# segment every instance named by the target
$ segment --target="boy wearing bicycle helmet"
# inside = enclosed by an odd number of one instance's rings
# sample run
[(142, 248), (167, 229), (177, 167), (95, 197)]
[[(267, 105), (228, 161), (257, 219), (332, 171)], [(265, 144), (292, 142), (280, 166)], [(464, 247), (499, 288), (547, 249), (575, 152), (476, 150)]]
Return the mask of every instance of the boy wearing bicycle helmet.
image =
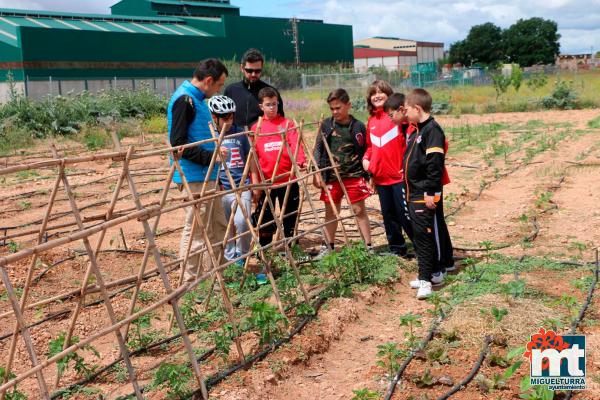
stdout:
[[(236, 106), (232, 99), (226, 96), (219, 95), (209, 98), (208, 105), (216, 130), (220, 133), (225, 129), (224, 137), (220, 146), (228, 149), (226, 163), (236, 187), (250, 183), (250, 172), (242, 183), (243, 174), (250, 150), (248, 138), (241, 128), (233, 123)], [(229, 223), (230, 217), (235, 208), (234, 222), (235, 230), (230, 229), (229, 237), (224, 252), (226, 260), (232, 260), (248, 253), (250, 248), (251, 238), (248, 225), (244, 216), (244, 210), (248, 218), (251, 214), (252, 193), (246, 190), (240, 193), (241, 204), (237, 204), (235, 193), (226, 194), (221, 198), (222, 206), (224, 211), (226, 223)], [(230, 181), (222, 164), (218, 176), (218, 180), (221, 190), (228, 191), (232, 189)], [(244, 258), (236, 262), (241, 268), (244, 264)], [(234, 236), (240, 236), (233, 241)], [(253, 164), (250, 169), (254, 172)]]

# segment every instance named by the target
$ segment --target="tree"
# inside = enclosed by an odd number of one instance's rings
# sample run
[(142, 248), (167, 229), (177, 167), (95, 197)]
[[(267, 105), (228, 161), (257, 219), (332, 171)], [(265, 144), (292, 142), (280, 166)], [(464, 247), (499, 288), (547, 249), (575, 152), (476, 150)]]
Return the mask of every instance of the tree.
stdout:
[(453, 43), (450, 47), (449, 54), (451, 63), (461, 62), (464, 65), (479, 64), (485, 66), (497, 64), (503, 58), (502, 43), (502, 29), (490, 22), (473, 26), (464, 40)]
[(561, 36), (558, 31), (556, 22), (537, 17), (524, 20), (520, 19), (503, 32), (504, 50), (506, 55), (510, 62), (519, 64), (524, 67), (539, 64), (552, 64), (559, 53), (560, 46), (559, 41)]
[(449, 62), (452, 64), (461, 63), (459, 64), (465, 65), (470, 64), (470, 60), (467, 60), (467, 55), (464, 50), (465, 46), (465, 41), (461, 40), (451, 44), (449, 50)]
[(496, 64), (501, 60), (503, 55), (502, 42), (502, 29), (490, 22), (479, 25), (476, 25), (471, 28), (465, 40), (465, 50), (469, 56), (473, 59), (473, 63), (477, 63), (483, 65), (488, 66)]

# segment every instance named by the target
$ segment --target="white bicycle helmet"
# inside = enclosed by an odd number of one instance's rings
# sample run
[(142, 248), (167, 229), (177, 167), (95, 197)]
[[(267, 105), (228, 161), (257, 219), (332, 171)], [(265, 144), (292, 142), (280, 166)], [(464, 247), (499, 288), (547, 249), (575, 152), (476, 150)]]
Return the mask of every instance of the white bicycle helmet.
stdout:
[(208, 106), (210, 111), (215, 114), (222, 115), (233, 113), (236, 111), (236, 106), (233, 100), (227, 96), (219, 95), (215, 95), (217, 96), (210, 97), (208, 101)]

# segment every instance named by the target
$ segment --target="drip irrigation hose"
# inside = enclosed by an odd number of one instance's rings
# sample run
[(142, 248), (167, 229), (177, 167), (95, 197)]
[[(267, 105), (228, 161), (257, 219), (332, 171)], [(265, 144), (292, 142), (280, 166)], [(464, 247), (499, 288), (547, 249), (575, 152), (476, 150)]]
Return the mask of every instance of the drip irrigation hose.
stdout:
[[(263, 359), (269, 354), (288, 342), (296, 335), (312, 320), (317, 316), (319, 310), (328, 298), (327, 296), (322, 296), (322, 291), (312, 306), (316, 313), (307, 316), (299, 322), (291, 332), (285, 337), (274, 342), (268, 347), (256, 354), (248, 358), (243, 362), (232, 366), (225, 370), (217, 373), (207, 378), (205, 382), (207, 389), (217, 384), (239, 370), (246, 368), (254, 363)], [(131, 398), (134, 394), (133, 392), (126, 395), (118, 397), (116, 400), (125, 400)], [(195, 398), (202, 394), (199, 388), (187, 398)], [(206, 353), (209, 353), (206, 358), (215, 351), (213, 347), (200, 357), (204, 357)], [(148, 385), (140, 388), (141, 392), (147, 390), (150, 385)]]
[[(595, 254), (596, 257), (594, 275), (593, 281), (590, 287), (586, 301), (582, 307), (578, 316), (577, 320), (574, 321), (571, 327), (571, 335), (575, 334), (578, 326), (581, 322), (584, 316), (587, 309), (591, 303), (593, 299), (595, 288), (599, 280), (600, 270), (599, 250), (597, 248)], [(565, 400), (570, 400), (575, 392), (572, 391), (567, 391), (567, 396), (566, 394)]]
[[(70, 314), (73, 310), (68, 309), (66, 310), (60, 311), (50, 315), (45, 318), (30, 324), (25, 327), (28, 329), (37, 326), (49, 321), (56, 319), (65, 317)], [(124, 292), (136, 286), (134, 284), (125, 287), (117, 291), (110, 294), (109, 297), (111, 299)], [(84, 308), (92, 307), (103, 303), (105, 299), (101, 299), (85, 304)], [(0, 341), (2, 341), (13, 336), (13, 333), (8, 333), (0, 336)]]
[(474, 378), (481, 367), (484, 361), (487, 356), (492, 339), (490, 336), (486, 336), (483, 347), (480, 353), (478, 358), (470, 372), (462, 381), (453, 387), (446, 393), (437, 398), (436, 400), (445, 400), (449, 398), (467, 386)]
[(384, 398), (386, 400), (390, 400), (394, 393), (396, 387), (405, 371), (410, 363), (414, 358), (417, 352), (425, 348), (427, 345), (433, 338), (440, 324), (444, 317), (443, 315), (434, 320), (425, 338), (418, 344), (416, 348), (412, 349), (407, 357), (402, 364), (398, 370), (389, 386)]

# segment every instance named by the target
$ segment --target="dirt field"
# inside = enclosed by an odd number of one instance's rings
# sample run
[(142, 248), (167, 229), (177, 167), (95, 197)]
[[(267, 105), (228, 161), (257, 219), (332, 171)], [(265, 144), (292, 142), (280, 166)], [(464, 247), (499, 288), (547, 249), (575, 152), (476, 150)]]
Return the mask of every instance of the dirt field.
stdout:
[[(432, 362), (429, 347), (411, 362), (396, 390), (394, 399), (435, 399), (464, 378), (479, 355), (485, 335), (493, 334), (505, 342), (492, 345), (491, 354), (505, 354), (509, 349), (525, 345), (529, 335), (537, 332), (550, 319), (570, 314), (568, 303), (559, 301), (562, 295), (574, 296), (580, 308), (588, 294), (574, 283), (590, 278), (590, 267), (568, 266), (545, 268), (543, 258), (581, 263), (593, 261), (593, 251), (600, 243), (600, 130), (587, 127), (589, 121), (600, 116), (600, 110), (498, 114), (437, 118), (447, 133), (451, 148), (447, 163), (452, 182), (445, 190), (445, 207), (456, 255), (462, 258), (483, 256), (497, 260), (539, 260), (520, 272), (530, 295), (511, 298), (492, 292), (475, 295), (451, 308), (433, 341), (445, 354)], [(248, 370), (239, 371), (209, 390), (213, 399), (352, 399), (354, 390), (367, 389), (384, 394), (390, 381), (378, 364), (378, 346), (388, 342), (405, 343), (408, 327), (399, 325), (399, 317), (408, 313), (420, 315), (422, 326), (416, 328), (416, 336), (422, 337), (431, 325), (433, 304), (416, 300), (407, 282), (414, 278), (415, 262), (400, 262), (400, 279), (390, 286), (361, 288), (354, 297), (330, 299), (314, 320), (289, 342)], [(39, 169), (37, 173), (23, 172), (1, 177), (0, 233), (10, 245), (0, 246), (0, 256), (32, 245), (42, 218), (56, 174), (54, 169)], [(34, 282), (28, 303), (79, 289), (87, 263), (80, 241), (43, 254), (34, 271)], [(84, 163), (66, 169), (86, 225), (104, 215), (122, 164), (110, 160)], [(104, 280), (108, 282), (135, 275), (143, 254), (128, 252), (145, 248), (142, 226), (135, 220), (107, 232), (105, 244), (114, 251), (100, 254), (99, 260)], [(578, 331), (587, 335), (587, 380), (589, 390), (575, 394), (574, 399), (600, 399), (600, 307), (598, 290)], [(65, 315), (30, 329), (34, 347), (43, 360), (49, 341), (68, 328), (75, 299), (66, 300), (28, 309), (24, 317), (30, 323), (61, 312)], [(168, 166), (166, 157), (159, 156), (130, 164), (144, 205), (158, 201)], [(503, 387), (484, 390), (480, 378), (452, 397), (458, 399), (519, 399), (519, 381), (530, 372), (525, 362)], [(158, 363), (186, 361), (180, 341), (168, 348), (147, 353), (133, 359), (141, 383), (148, 384)], [(161, 219), (157, 243), (168, 263), (178, 251), (182, 210), (178, 210)], [(109, 324), (103, 304), (84, 308), (74, 330), (81, 339)], [(6, 363), (14, 319), (6, 314), (11, 308), (5, 295), (0, 298), (0, 366)], [(131, 392), (131, 385), (118, 379), (115, 371), (90, 385), (111, 399)], [(107, 335), (92, 344), (102, 357), (95, 362), (102, 366), (119, 356), (114, 336)], [(50, 227), (74, 221), (65, 193), (59, 192)], [(50, 158), (42, 146), (31, 153), (0, 159), (0, 168)], [(377, 196), (369, 198), (375, 245), (385, 245)], [(29, 257), (6, 267), (14, 287), (24, 285)], [(31, 366), (24, 343), (18, 342), (14, 369), (17, 375)], [(152, 323), (153, 330), (168, 331), (170, 308), (161, 307)], [(130, 303), (127, 293), (115, 295), (112, 301), (117, 316), (124, 316)], [(156, 135), (142, 144), (131, 138), (124, 142), (143, 149), (159, 148), (162, 138)], [(200, 367), (207, 376), (223, 368), (223, 361), (212, 357)], [(141, 290), (163, 296), (162, 284), (157, 278), (145, 281)], [(28, 378), (18, 386), (32, 398), (38, 398), (35, 378)], [(505, 370), (486, 361), (479, 372), (489, 379)], [(480, 311), (503, 306), (509, 313), (499, 322)], [(134, 207), (129, 191), (124, 187), (116, 211)], [(198, 350), (207, 347), (210, 337), (199, 334), (191, 336)], [(61, 386), (78, 380), (74, 371), (69, 368), (61, 379)], [(319, 245), (318, 234), (300, 241), (305, 248)], [(85, 152), (74, 144), (60, 155), (76, 156)], [(73, 225), (51, 230), (49, 239), (59, 237)], [(165, 398), (165, 392), (157, 389), (146, 394), (151, 399)], [(243, 338), (244, 346), (256, 350), (251, 334)], [(180, 274), (174, 269), (168, 276), (175, 287)], [(54, 384), (55, 366), (47, 370), (47, 381)], [(77, 394), (71, 398), (98, 398), (98, 393)], [(465, 142), (464, 127), (469, 126), (474, 137)], [(500, 284), (514, 279), (511, 274), (502, 273)], [(443, 339), (454, 331), (459, 338), (454, 341)], [(9, 238), (33, 228), (33, 234)], [(231, 352), (226, 364), (235, 362), (235, 351)], [(99, 299), (98, 294), (91, 294), (85, 302)], [(495, 135), (485, 136), (491, 124)], [(182, 196), (173, 186), (172, 196)], [(306, 207), (305, 221), (312, 218)], [(566, 334), (570, 323), (559, 332)], [(425, 371), (433, 378), (429, 383)]]

